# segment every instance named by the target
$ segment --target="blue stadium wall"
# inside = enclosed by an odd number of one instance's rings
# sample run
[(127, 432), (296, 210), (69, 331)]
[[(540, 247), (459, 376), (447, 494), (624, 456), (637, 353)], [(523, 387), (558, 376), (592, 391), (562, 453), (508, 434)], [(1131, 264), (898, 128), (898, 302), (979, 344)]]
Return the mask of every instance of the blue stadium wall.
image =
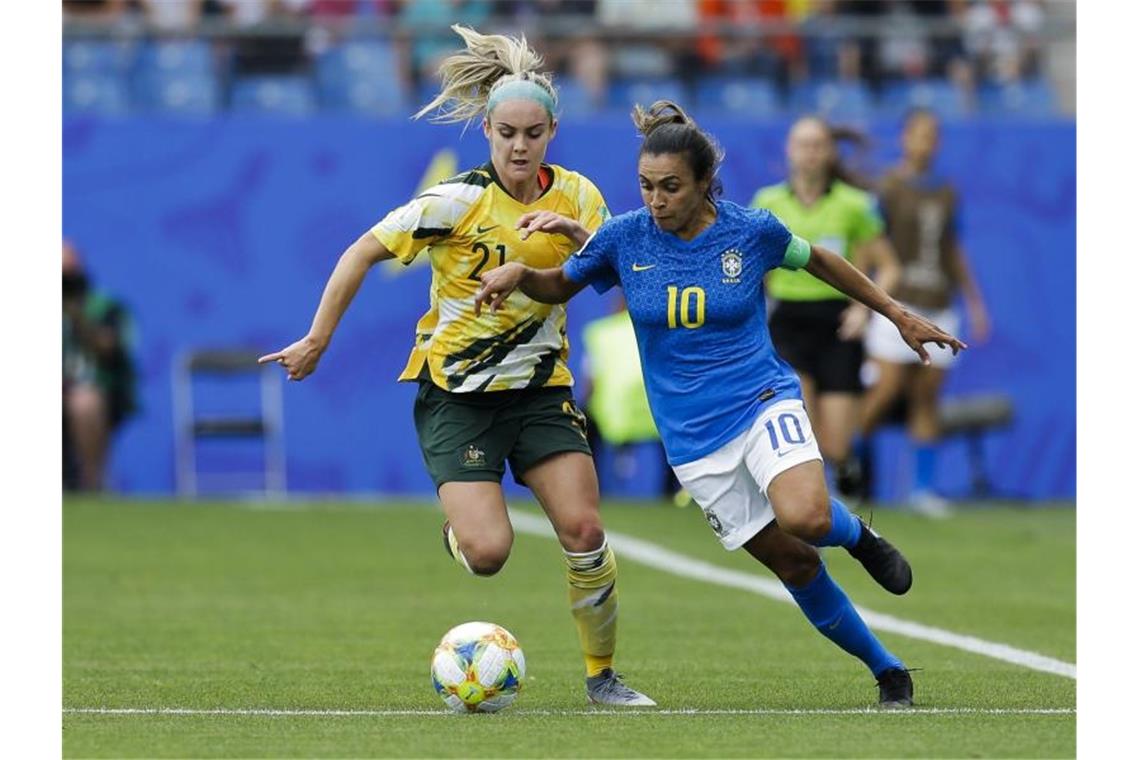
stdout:
[[(488, 151), (481, 133), (414, 123), (333, 117), (298, 120), (234, 117), (198, 122), (143, 118), (65, 121), (63, 133), (63, 233), (78, 245), (98, 285), (124, 298), (136, 316), (142, 411), (121, 430), (111, 465), (113, 486), (130, 493), (168, 493), (175, 487), (171, 368), (181, 351), (197, 347), (247, 346), (268, 352), (304, 334), (327, 276), (344, 247), (415, 190), (432, 160), (450, 148), (463, 168), (484, 162)], [(1076, 487), (1075, 254), (1075, 124), (1064, 122), (946, 124), (940, 164), (962, 191), (965, 245), (991, 309), (995, 331), (990, 341), (965, 353), (950, 375), (946, 393), (1007, 392), (1016, 406), (1014, 425), (985, 439), (985, 457), (996, 495), (1034, 499), (1074, 498)], [(416, 321), (426, 307), (430, 273), (426, 266), (378, 268), (366, 281), (314, 377), (284, 387), (289, 491), (433, 494), (417, 448), (411, 412), (415, 387), (394, 382), (406, 359)], [(636, 137), (626, 117), (564, 123), (547, 158), (593, 177), (616, 214), (640, 203), (636, 180)], [(720, 138), (728, 157), (722, 172), (726, 198), (746, 204), (757, 187), (782, 178), (784, 125), (708, 120), (704, 124)], [(901, 433), (888, 431), (879, 438), (878, 497), (897, 500), (908, 489), (910, 466)], [(970, 486), (966, 450), (961, 441), (947, 441), (939, 462), (938, 486), (949, 495), (964, 495)], [(646, 495), (656, 492), (658, 463), (651, 452), (638, 453), (639, 475), (618, 481), (608, 460), (602, 469), (611, 494)], [(609, 308), (606, 299), (587, 290), (569, 308), (573, 369), (579, 369), (580, 327)], [(257, 447), (234, 443), (203, 454), (207, 468), (256, 467)], [(897, 158), (896, 122), (873, 124), (871, 165), (879, 169)], [(237, 406), (246, 388), (201, 387), (206, 403)]]

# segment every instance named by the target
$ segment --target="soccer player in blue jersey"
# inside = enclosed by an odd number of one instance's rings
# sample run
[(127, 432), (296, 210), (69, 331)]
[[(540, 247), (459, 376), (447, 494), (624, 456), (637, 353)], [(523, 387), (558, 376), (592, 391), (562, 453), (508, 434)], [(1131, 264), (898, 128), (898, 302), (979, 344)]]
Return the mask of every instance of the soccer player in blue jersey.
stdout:
[[(515, 262), (483, 274), (475, 305), (497, 309), (515, 289), (542, 303), (563, 303), (590, 283), (599, 291), (621, 284), (635, 328), (651, 408), (673, 469), (700, 507), (726, 550), (744, 549), (778, 576), (810, 621), (822, 634), (865, 663), (879, 683), (879, 704), (888, 709), (913, 705), (913, 682), (902, 661), (879, 642), (827, 570), (816, 547), (844, 546), (886, 590), (902, 595), (911, 588), (912, 570), (903, 555), (828, 494), (820, 452), (806, 414), (796, 373), (774, 351), (765, 321), (763, 275), (775, 267), (804, 269), (894, 322), (906, 343), (925, 361), (928, 341), (958, 351), (966, 346), (925, 319), (906, 311), (842, 257), (794, 236), (772, 213), (716, 199), (720, 187), (715, 174), (723, 156), (716, 144), (675, 104), (660, 100), (647, 111), (636, 106), (633, 116), (643, 139), (637, 166), (645, 207), (607, 221), (563, 267), (537, 270)], [(521, 233), (577, 234), (577, 222), (549, 211), (526, 213), (518, 221)]]

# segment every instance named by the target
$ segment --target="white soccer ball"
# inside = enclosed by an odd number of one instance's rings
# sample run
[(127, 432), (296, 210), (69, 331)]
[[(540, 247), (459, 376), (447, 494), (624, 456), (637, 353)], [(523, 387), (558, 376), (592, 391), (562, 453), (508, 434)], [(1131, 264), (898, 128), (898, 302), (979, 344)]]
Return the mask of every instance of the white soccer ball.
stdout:
[(515, 700), (525, 678), (525, 657), (515, 637), (506, 629), (492, 623), (482, 622), (467, 622), (453, 628), (446, 633), (435, 650), (431, 665), (431, 675), (434, 688), (449, 708), (458, 713), (483, 712), (495, 712), (508, 706)]

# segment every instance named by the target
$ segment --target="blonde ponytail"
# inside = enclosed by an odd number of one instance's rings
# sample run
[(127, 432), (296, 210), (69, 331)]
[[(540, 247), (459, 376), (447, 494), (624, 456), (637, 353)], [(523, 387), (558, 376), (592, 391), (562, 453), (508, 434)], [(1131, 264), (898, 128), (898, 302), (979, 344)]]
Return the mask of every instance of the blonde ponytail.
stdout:
[(435, 98), (414, 114), (412, 118), (418, 119), (435, 110), (440, 111), (429, 119), (434, 122), (449, 123), (469, 121), (482, 115), (494, 90), (510, 81), (531, 81), (548, 95), (552, 105), (558, 99), (550, 78), (540, 70), (543, 59), (528, 46), (525, 37), (517, 38), (501, 35), (484, 35), (470, 28), (456, 24), (451, 27), (465, 42), (466, 49), (446, 58), (440, 66), (441, 89)]

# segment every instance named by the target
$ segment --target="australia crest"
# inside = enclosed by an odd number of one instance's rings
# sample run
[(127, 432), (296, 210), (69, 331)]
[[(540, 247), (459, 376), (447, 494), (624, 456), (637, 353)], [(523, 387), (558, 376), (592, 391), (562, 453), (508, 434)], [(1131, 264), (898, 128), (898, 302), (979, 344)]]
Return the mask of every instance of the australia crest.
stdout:
[(486, 465), (486, 459), (485, 452), (474, 444), (470, 444), (460, 455), (461, 464), (466, 467), (481, 467)]

